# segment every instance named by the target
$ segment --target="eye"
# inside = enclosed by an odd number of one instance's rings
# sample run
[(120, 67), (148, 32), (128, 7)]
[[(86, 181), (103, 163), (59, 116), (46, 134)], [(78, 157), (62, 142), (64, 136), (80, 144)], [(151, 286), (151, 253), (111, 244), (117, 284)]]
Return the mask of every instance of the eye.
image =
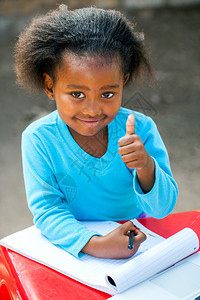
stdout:
[(114, 93), (110, 92), (106, 92), (104, 93), (103, 93), (101, 97), (104, 98), (109, 99), (113, 97), (114, 95)]
[(81, 92), (73, 92), (71, 93), (72, 97), (80, 99), (85, 97), (85, 95)]

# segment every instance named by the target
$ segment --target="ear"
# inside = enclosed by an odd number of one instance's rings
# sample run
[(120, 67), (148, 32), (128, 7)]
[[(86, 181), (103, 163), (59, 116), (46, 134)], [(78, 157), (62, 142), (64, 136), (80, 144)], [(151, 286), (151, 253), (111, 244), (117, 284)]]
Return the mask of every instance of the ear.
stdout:
[(129, 73), (125, 75), (124, 80), (124, 85), (127, 83), (130, 77), (130, 74)]
[(43, 73), (43, 82), (44, 90), (47, 95), (50, 99), (51, 100), (55, 100), (54, 85), (52, 78), (46, 73)]

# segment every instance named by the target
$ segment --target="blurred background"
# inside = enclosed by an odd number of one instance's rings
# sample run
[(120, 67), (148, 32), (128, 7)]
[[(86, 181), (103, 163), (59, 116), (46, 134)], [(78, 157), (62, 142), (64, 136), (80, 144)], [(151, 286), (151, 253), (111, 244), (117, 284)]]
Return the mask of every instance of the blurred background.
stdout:
[[(172, 170), (179, 187), (179, 195), (177, 204), (173, 212), (179, 212), (200, 209), (200, 198), (199, 194), (200, 182), (200, 4), (200, 0), (104, 0), (100, 1), (78, 0), (62, 1), (72, 9), (94, 5), (103, 8), (114, 8), (123, 12), (130, 21), (137, 23), (136, 31), (144, 32), (144, 43), (150, 54), (151, 61), (156, 72), (157, 81), (155, 85), (140, 84), (124, 89), (123, 105), (128, 108), (134, 109), (152, 117), (156, 123), (167, 148), (170, 157)], [(57, 7), (60, 2), (56, 0), (0, 0), (0, 169), (0, 238), (19, 230), (32, 225), (32, 216), (27, 206), (22, 173), (20, 144), (22, 132), (28, 124), (55, 109), (54, 103), (47, 99), (44, 94), (30, 94), (16, 85), (15, 81), (13, 48), (19, 34), (34, 16), (42, 14)]]

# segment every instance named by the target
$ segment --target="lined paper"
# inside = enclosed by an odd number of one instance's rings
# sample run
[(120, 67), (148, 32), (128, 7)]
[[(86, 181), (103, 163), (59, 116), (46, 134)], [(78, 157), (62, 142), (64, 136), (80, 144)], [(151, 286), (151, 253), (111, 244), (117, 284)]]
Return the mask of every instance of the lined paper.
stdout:
[[(150, 231), (141, 225), (137, 220), (133, 220), (134, 224), (148, 233), (152, 234), (151, 236), (147, 234), (147, 239), (141, 245), (137, 253), (132, 258), (119, 260), (113, 259), (96, 258), (85, 254), (82, 258), (78, 259), (68, 253), (60, 248), (55, 246), (45, 238), (34, 225), (26, 229), (13, 234), (1, 240), (0, 244), (25, 256), (51, 268), (89, 286), (113, 295), (126, 289), (130, 286), (144, 280), (149, 276), (166, 268), (165, 262), (166, 257), (169, 264), (173, 264), (175, 259), (179, 260), (188, 255), (196, 251), (193, 249), (198, 246), (198, 239), (193, 230), (187, 228), (183, 234), (176, 235), (166, 240)], [(104, 235), (121, 225), (111, 221), (105, 222), (80, 222), (90, 230), (94, 230)], [(116, 288), (108, 283), (107, 276), (111, 276), (116, 283)], [(172, 259), (168, 259), (169, 255)], [(159, 265), (155, 269), (155, 265)], [(180, 256), (178, 255), (180, 251)]]
[[(159, 272), (171, 266), (177, 262), (198, 250), (199, 246), (199, 242), (198, 238), (196, 234), (193, 230), (189, 228), (185, 228), (179, 232), (155, 246), (143, 253), (143, 254), (136, 257), (127, 263), (114, 270), (109, 272), (106, 276), (106, 280), (108, 284), (118, 292), (122, 292), (131, 287), (149, 278)], [(109, 276), (115, 282), (116, 286), (114, 286), (108, 281)]]

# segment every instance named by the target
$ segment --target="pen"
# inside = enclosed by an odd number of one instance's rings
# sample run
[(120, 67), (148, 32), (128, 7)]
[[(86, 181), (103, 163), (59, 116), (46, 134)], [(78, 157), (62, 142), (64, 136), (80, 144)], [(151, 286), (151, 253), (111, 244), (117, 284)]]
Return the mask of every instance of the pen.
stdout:
[(134, 248), (133, 243), (133, 241), (134, 231), (129, 231), (129, 242), (128, 249), (131, 250)]
[(142, 230), (135, 225), (134, 225), (136, 229), (137, 229), (143, 233), (147, 236), (148, 235), (155, 238), (155, 236), (149, 233), (144, 231), (145, 230)]

